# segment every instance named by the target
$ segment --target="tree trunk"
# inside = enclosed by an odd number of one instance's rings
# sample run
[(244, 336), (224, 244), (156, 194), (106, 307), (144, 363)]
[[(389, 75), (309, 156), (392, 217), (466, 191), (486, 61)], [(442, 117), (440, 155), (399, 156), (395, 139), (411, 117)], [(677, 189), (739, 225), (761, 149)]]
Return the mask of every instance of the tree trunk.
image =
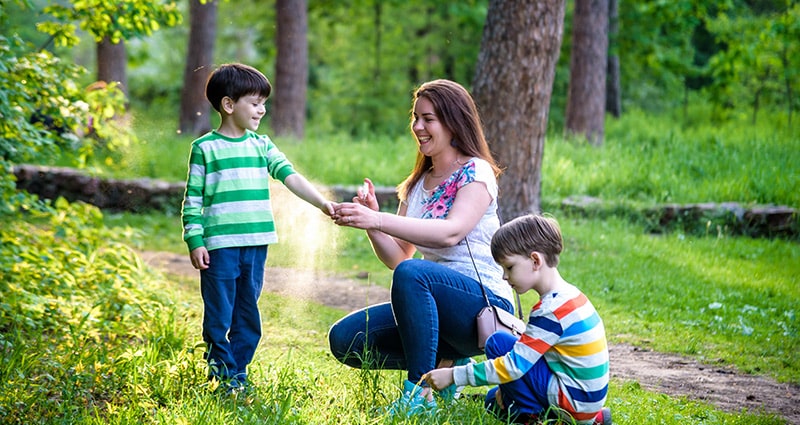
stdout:
[(507, 221), (521, 215), (540, 211), (541, 167), (548, 116), (556, 65), (561, 47), (565, 7), (564, 0), (490, 0), (473, 86), (474, 97), (482, 116), (487, 138), (499, 164), (506, 171), (499, 181), (500, 190), (499, 201), (501, 220)]
[(289, 135), (301, 140), (304, 136), (307, 82), (308, 76), (307, 11), (306, 0), (276, 0), (276, 16), (277, 26), (276, 30), (277, 46), (276, 71), (272, 112), (272, 130), (276, 136)]
[(575, 0), (575, 8), (572, 29), (572, 45), (570, 61), (570, 75), (566, 113), (566, 134), (571, 135), (584, 135), (594, 146), (603, 144), (604, 130), (606, 79), (608, 43), (608, 0)]
[(126, 72), (127, 61), (126, 50), (124, 40), (114, 45), (109, 38), (105, 38), (96, 44), (97, 56), (97, 80), (109, 83), (117, 83), (120, 90), (128, 97), (127, 75)]
[(210, 115), (211, 107), (205, 96), (205, 85), (212, 68), (216, 34), (218, 1), (213, 0), (202, 3), (198, 0), (190, 0), (190, 28), (179, 116), (179, 128), (181, 133), (197, 136), (209, 131), (211, 127)]
[(618, 0), (608, 0), (609, 25), (608, 30), (609, 46), (607, 60), (606, 101), (606, 111), (616, 118), (620, 118), (621, 112), (620, 66), (619, 61), (617, 39), (619, 25), (618, 20)]

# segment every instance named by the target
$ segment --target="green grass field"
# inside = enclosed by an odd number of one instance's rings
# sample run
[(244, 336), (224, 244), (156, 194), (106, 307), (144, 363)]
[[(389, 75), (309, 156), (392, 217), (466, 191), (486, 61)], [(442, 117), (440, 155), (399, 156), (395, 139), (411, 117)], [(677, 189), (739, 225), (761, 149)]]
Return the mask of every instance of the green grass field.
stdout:
[[(216, 397), (205, 377), (200, 334), (201, 310), (196, 280), (146, 269), (128, 247), (184, 253), (178, 216), (101, 214), (89, 207), (61, 205), (49, 214), (5, 217), (0, 228), (0, 286), (5, 294), (0, 304), (0, 423), (157, 424), (265, 424), (355, 424), (400, 423), (386, 417), (379, 409), (396, 398), (403, 373), (354, 370), (338, 364), (327, 351), (326, 330), (344, 312), (300, 300), (265, 293), (261, 303), (265, 335), (251, 370), (256, 385), (250, 397)], [(800, 296), (800, 247), (796, 240), (735, 237), (724, 233), (692, 234), (679, 231), (655, 234), (623, 215), (585, 217), (559, 210), (559, 200), (570, 195), (591, 195), (615, 202), (653, 205), (664, 202), (713, 202), (772, 203), (799, 207), (798, 139), (787, 132), (708, 126), (682, 129), (655, 118), (634, 113), (608, 125), (606, 145), (599, 149), (552, 137), (547, 142), (543, 172), (544, 205), (561, 223), (567, 244), (559, 269), (564, 277), (584, 289), (603, 316), (610, 341), (631, 343), (650, 349), (733, 365), (743, 372), (761, 374), (783, 382), (800, 383), (800, 324), (797, 307)], [(348, 276), (366, 270), (375, 284), (388, 285), (390, 274), (373, 257), (362, 231), (335, 228), (312, 209), (287, 199), (276, 212), (282, 242), (270, 249), (270, 266), (325, 269)], [(302, 172), (321, 184), (356, 184), (366, 175), (383, 185), (394, 186), (413, 162), (414, 143), (409, 139), (357, 141), (335, 136), (279, 144)], [(724, 413), (698, 400), (672, 398), (644, 390), (634, 382), (612, 381), (609, 402), (617, 424), (782, 424), (783, 420), (760, 412)], [(163, 117), (154, 111), (136, 118), (141, 143), (109, 162), (119, 177), (141, 175), (179, 181), (184, 177), (189, 138), (177, 136)], [(499, 424), (470, 396), (435, 416), (402, 423)], [(523, 305), (534, 303), (531, 293), (524, 295)], [(485, 389), (469, 389), (468, 394), (478, 394)]]

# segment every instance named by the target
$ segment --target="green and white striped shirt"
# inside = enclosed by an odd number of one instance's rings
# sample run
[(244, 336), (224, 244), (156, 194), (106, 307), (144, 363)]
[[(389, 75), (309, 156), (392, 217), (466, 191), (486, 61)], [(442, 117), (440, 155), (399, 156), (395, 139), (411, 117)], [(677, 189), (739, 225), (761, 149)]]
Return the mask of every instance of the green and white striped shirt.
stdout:
[(248, 131), (241, 138), (229, 138), (213, 130), (192, 142), (186, 190), (182, 209), (183, 237), (190, 252), (196, 248), (203, 246), (210, 250), (228, 247), (265, 245), (277, 242), (278, 238), (274, 223), (269, 190), (269, 176), (282, 182), (295, 171), (290, 161), (267, 136)]

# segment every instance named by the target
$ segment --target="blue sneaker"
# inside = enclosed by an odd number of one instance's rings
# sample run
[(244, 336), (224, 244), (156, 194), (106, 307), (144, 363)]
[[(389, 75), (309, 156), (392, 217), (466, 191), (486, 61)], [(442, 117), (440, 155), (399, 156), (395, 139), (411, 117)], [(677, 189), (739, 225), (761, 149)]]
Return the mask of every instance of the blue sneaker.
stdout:
[(405, 380), (402, 396), (388, 407), (388, 413), (393, 416), (413, 416), (415, 415), (434, 412), (438, 406), (434, 400), (428, 401), (422, 394), (424, 388), (417, 385), (409, 380)]
[[(456, 386), (455, 384), (451, 384), (451, 385), (437, 392), (439, 396), (443, 401), (451, 402), (459, 398), (465, 386)], [(477, 363), (473, 359), (468, 357), (468, 358), (455, 359), (452, 366), (461, 366), (466, 365), (472, 363)]]

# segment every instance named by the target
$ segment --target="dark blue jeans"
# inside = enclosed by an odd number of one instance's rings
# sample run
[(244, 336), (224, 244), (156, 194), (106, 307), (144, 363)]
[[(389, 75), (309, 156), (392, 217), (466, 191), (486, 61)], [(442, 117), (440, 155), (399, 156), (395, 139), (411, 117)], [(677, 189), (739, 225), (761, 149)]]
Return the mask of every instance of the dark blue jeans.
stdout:
[[(549, 404), (547, 392), (550, 381), (554, 375), (542, 356), (531, 368), (527, 373), (517, 380), (502, 384), (490, 390), (487, 394), (485, 400), (486, 409), (492, 412), (503, 422), (518, 423), (536, 422), (532, 420), (547, 412)], [(518, 338), (505, 332), (496, 332), (487, 339), (485, 350), (487, 360), (491, 360), (505, 355), (511, 351)], [(505, 409), (500, 409), (496, 402), (495, 395), (499, 387)]]
[[(351, 313), (335, 323), (329, 330), (329, 343), (333, 355), (344, 364), (357, 368), (408, 370), (408, 380), (417, 383), (423, 374), (435, 368), (439, 360), (464, 358), (482, 354), (477, 345), (476, 315), (486, 304), (478, 281), (434, 262), (418, 259), (409, 259), (398, 265), (394, 271), (390, 302), (371, 306)], [(495, 296), (493, 292), (485, 288), (491, 303), (511, 312), (512, 305), (508, 300)]]
[(201, 271), (201, 292), (204, 305), (203, 338), (209, 347), (205, 357), (209, 364), (209, 377), (216, 377), (222, 380), (236, 379), (240, 383), (245, 383), (247, 378), (246, 366), (251, 362), (261, 337), (261, 320), (257, 303), (263, 287), (264, 270), (267, 254), (267, 245), (262, 246), (223, 248), (210, 251), (210, 268)]

